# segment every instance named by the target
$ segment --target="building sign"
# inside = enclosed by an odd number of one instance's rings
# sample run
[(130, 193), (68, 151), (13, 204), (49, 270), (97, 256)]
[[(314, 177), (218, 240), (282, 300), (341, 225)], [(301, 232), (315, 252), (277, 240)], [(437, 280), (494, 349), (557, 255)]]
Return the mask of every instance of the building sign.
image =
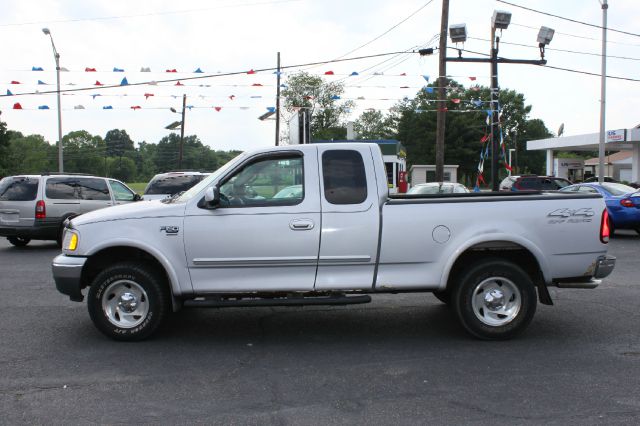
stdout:
[(626, 129), (622, 129), (618, 130), (608, 130), (606, 133), (606, 137), (605, 141), (606, 143), (617, 142), (622, 142), (626, 141)]

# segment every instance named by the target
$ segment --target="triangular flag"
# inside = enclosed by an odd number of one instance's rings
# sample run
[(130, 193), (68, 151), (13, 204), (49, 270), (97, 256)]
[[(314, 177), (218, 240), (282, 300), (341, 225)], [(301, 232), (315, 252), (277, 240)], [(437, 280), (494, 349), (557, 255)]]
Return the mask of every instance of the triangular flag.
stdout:
[(432, 93), (434, 92), (433, 87), (425, 87), (426, 92), (428, 93)]
[(203, 72), (199, 66), (194, 72), (195, 73), (203, 73)]
[(11, 84), (22, 84), (18, 81), (13, 80), (12, 79)]
[(268, 112), (275, 113), (276, 108), (274, 107), (267, 107)]
[(263, 86), (263, 85), (259, 83), (255, 83), (251, 85), (254, 86), (259, 87)]
[(124, 77), (121, 82), (120, 85), (122, 86), (127, 85), (129, 84), (127, 79), (128, 78)]
[(458, 104), (462, 101), (458, 98), (453, 98), (455, 99), (451, 99), (452, 102), (456, 104)]
[(384, 73), (382, 72), (375, 72), (372, 74), (377, 76), (380, 75), (384, 75)]
[(150, 67), (141, 67), (140, 72), (151, 72), (151, 71)]
[(124, 69), (119, 69), (121, 68), (114, 67), (113, 70), (113, 72), (124, 72)]
[(223, 107), (215, 106), (214, 105), (214, 109), (218, 112), (220, 112), (220, 111), (222, 108)]
[(194, 106), (192, 105), (188, 105), (185, 107), (191, 111)]
[(134, 110), (141, 109), (141, 106), (131, 106), (130, 108)]
[(337, 95), (333, 95), (332, 98), (332, 100), (337, 100), (341, 99), (341, 97)]
[(85, 72), (96, 72), (96, 68), (92, 68), (86, 67), (85, 70)]
[(280, 85), (281, 88), (286, 88), (284, 89), (288, 88), (288, 85), (284, 84), (283, 84)]
[(103, 86), (103, 84), (97, 80), (96, 81), (94, 85), (97, 86)]
[(77, 105), (73, 107), (75, 108), (73, 109), (78, 110), (84, 109), (86, 108), (82, 105)]
[(174, 85), (177, 86), (183, 86), (183, 84), (179, 81)]
[(476, 77), (475, 76), (471, 76), (468, 78), (472, 81), (475, 81), (476, 79)]
[(354, 71), (349, 75), (352, 76), (358, 76), (359, 74), (355, 71)]
[(33, 66), (32, 69), (32, 71), (43, 71), (43, 69), (44, 68), (40, 67)]
[(91, 95), (94, 100), (95, 100), (96, 97), (101, 96), (103, 95), (100, 94), (95, 94)]
[(334, 72), (332, 71), (327, 71), (323, 74), (326, 75), (334, 75)]
[(262, 98), (262, 96), (260, 95), (254, 95), (250, 96), (250, 98), (259, 99), (257, 98)]
[(177, 70), (175, 69), (167, 69), (166, 72), (169, 73), (177, 73)]
[(69, 72), (69, 71), (66, 67), (62, 67), (61, 66), (60, 71), (65, 72)]
[(146, 101), (149, 97), (151, 97), (155, 95), (151, 93), (145, 93), (144, 96)]
[(20, 103), (16, 103), (13, 105), (13, 109), (20, 109), (21, 111), (22, 107)]
[(248, 71), (247, 74), (256, 74), (256, 71), (252, 69)]
[(243, 110), (247, 110), (250, 108), (246, 106), (242, 106), (240, 107), (239, 108), (239, 109)]
[(283, 74), (283, 72), (275, 71), (274, 71), (273, 74), (278, 75), (276, 76), (281, 75)]
[(475, 106), (479, 107), (481, 106), (483, 102), (480, 100), (474, 100), (473, 103)]
[(42, 110), (49, 110), (49, 107), (46, 105), (42, 105), (37, 107), (39, 108), (37, 109)]
[(401, 76), (406, 76), (408, 75), (404, 72), (399, 75)]
[(9, 90), (7, 88), (6, 95), (9, 96), (13, 96), (13, 93)]
[(39, 85), (45, 85), (48, 84), (40, 80), (38, 80), (37, 83)]
[(428, 83), (429, 79), (429, 75), (423, 75), (423, 77)]
[(102, 109), (105, 110), (112, 110), (113, 108), (113, 107), (109, 105), (107, 106), (103, 106)]

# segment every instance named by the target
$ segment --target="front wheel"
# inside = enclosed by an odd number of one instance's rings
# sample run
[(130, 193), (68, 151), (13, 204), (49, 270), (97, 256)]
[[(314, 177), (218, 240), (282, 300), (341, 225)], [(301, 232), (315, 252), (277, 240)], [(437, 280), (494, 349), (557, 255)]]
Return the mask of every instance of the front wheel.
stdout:
[(457, 316), (464, 328), (473, 335), (481, 339), (490, 340), (505, 340), (514, 337), (526, 328), (534, 316), (537, 304), (536, 292), (532, 281), (528, 274), (512, 262), (499, 259), (487, 259), (476, 263), (463, 275), (455, 290), (452, 301)]
[(13, 245), (17, 247), (23, 247), (27, 245), (31, 240), (32, 239), (20, 237), (7, 237), (8, 241)]
[(111, 266), (99, 273), (91, 285), (88, 295), (88, 308), (90, 316), (96, 327), (106, 335), (116, 340), (129, 341), (143, 340), (151, 335), (155, 331), (169, 311), (169, 297), (163, 281), (155, 271), (147, 265), (130, 262), (123, 262)]

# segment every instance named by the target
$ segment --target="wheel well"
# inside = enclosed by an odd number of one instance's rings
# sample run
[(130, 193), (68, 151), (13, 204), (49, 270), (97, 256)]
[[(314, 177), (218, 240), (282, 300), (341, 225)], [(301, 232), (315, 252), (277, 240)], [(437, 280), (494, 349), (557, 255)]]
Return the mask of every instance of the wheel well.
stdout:
[(116, 246), (107, 248), (93, 254), (87, 261), (83, 268), (82, 275), (82, 282), (84, 287), (89, 286), (96, 276), (104, 269), (110, 265), (122, 261), (137, 261), (149, 265), (153, 270), (157, 272), (167, 286), (169, 285), (169, 280), (167, 272), (160, 262), (153, 256), (147, 252), (138, 248), (123, 246)]
[(531, 278), (533, 282), (539, 290), (541, 303), (545, 303), (548, 292), (544, 283), (543, 275), (538, 262), (534, 255), (526, 248), (518, 244), (506, 241), (494, 241), (477, 244), (471, 247), (461, 254), (452, 266), (447, 282), (447, 289), (452, 289), (457, 283), (462, 273), (472, 264), (483, 258), (498, 258), (510, 261), (514, 263), (524, 270)]

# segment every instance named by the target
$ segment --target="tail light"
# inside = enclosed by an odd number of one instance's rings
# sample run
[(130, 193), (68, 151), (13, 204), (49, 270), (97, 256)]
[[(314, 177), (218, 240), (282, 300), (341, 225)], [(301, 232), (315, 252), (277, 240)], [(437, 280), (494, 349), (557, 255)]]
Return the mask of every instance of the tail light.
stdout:
[(600, 241), (605, 244), (609, 242), (610, 234), (609, 217), (608, 212), (605, 208), (602, 214), (602, 215), (600, 231)]
[(625, 207), (635, 207), (635, 206), (632, 200), (628, 198), (625, 198), (620, 200), (620, 204)]
[(39, 200), (36, 204), (35, 211), (35, 218), (38, 219), (45, 219), (46, 217), (46, 206), (44, 201), (43, 200)]

